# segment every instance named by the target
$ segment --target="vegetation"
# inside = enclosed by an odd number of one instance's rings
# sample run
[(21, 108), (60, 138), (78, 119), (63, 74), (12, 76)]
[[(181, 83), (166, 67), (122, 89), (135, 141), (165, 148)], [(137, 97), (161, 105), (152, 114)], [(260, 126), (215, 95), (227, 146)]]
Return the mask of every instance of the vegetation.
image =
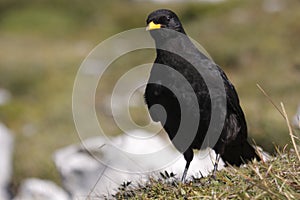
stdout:
[(277, 148), (276, 156), (265, 161), (249, 163), (241, 167), (237, 167), (229, 166), (220, 171), (214, 176), (212, 175), (198, 179), (195, 178), (191, 181), (187, 183), (181, 183), (176, 175), (167, 172), (161, 173), (162, 179), (152, 178), (146, 183), (133, 186), (129, 183), (123, 183), (116, 194), (112, 195), (117, 199), (242, 199), (300, 199), (300, 160), (299, 147), (296, 142), (300, 141), (299, 137), (295, 136), (291, 128), (283, 103), (282, 106), (282, 111), (278, 109), (279, 112), (283, 114), (288, 126), (293, 148), (287, 151), (287, 144), (282, 151)]
[[(105, 1), (86, 1), (32, 0), (28, 1), (4, 0), (0, 2), (0, 87), (9, 90), (12, 94), (12, 99), (8, 104), (0, 106), (0, 120), (13, 130), (15, 138), (13, 186), (17, 187), (22, 179), (30, 176), (53, 180), (59, 183), (59, 176), (52, 161), (52, 154), (56, 149), (79, 141), (72, 117), (72, 90), (77, 71), (81, 63), (87, 55), (98, 43), (115, 34), (133, 28), (145, 26), (145, 18), (152, 10), (164, 7), (172, 9), (181, 17), (185, 28), (189, 35), (203, 45), (212, 57), (226, 72), (237, 88), (248, 123), (250, 134), (257, 144), (272, 152), (275, 144), (282, 147), (289, 142), (284, 122), (282, 118), (256, 86), (258, 82), (268, 93), (276, 104), (283, 101), (289, 114), (293, 115), (300, 100), (299, 86), (300, 64), (299, 56), (300, 40), (299, 36), (300, 30), (299, 18), (300, 12), (299, 0), (283, 1), (276, 12), (265, 7), (266, 1), (255, 0), (251, 1), (232, 0), (216, 4), (187, 3), (158, 4), (127, 0)], [(299, 164), (293, 152), (286, 150), (268, 164), (253, 164), (251, 168), (237, 170), (231, 169), (218, 173), (217, 180), (205, 179), (186, 185), (179, 185), (176, 191), (163, 182), (153, 180), (153, 186), (146, 188), (149, 194), (158, 188), (163, 192), (182, 197), (205, 195), (222, 195), (218, 191), (235, 184), (240, 189), (240, 193), (229, 192), (235, 198), (248, 195), (253, 197), (257, 195), (274, 197), (269, 191), (274, 192), (276, 188), (296, 197), (299, 192)], [(154, 57), (154, 52), (134, 52), (117, 60), (103, 78), (103, 85), (100, 85), (96, 97), (98, 116), (112, 135), (121, 133), (111, 116), (104, 112), (104, 97), (109, 95), (116, 79), (135, 65), (152, 62)], [(134, 110), (136, 123), (145, 124), (149, 120), (142, 107)], [(257, 172), (261, 174), (262, 178), (251, 176)], [(238, 181), (253, 183), (246, 186)], [(211, 190), (207, 187), (220, 186)], [(203, 187), (195, 188), (198, 183)], [(267, 186), (268, 190), (261, 191)]]
[(299, 176), (300, 166), (300, 162), (296, 155), (294, 150), (283, 150), (276, 155), (272, 160), (264, 163), (259, 163), (255, 162), (247, 165), (241, 168), (229, 167), (217, 173), (215, 179), (211, 177), (212, 176), (199, 179), (195, 179), (188, 183), (184, 184), (180, 182), (178, 177), (169, 177), (165, 174), (159, 179), (152, 179), (147, 183), (138, 186), (126, 185), (121, 186), (117, 194), (115, 195), (116, 199), (242, 199), (300, 199), (300, 180)]

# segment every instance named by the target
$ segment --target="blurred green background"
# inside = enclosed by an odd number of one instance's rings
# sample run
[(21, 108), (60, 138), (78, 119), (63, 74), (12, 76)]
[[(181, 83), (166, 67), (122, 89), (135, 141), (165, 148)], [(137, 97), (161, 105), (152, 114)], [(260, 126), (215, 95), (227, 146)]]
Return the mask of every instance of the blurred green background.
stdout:
[[(267, 91), (275, 103), (284, 102), (289, 116), (293, 115), (300, 100), (300, 22), (300, 2), (296, 0), (283, 1), (269, 0), (256, 0), (250, 1), (230, 0), (219, 3), (152, 3), (144, 1), (117, 0), (113, 1), (77, 0), (69, 1), (51, 0), (0, 0), (0, 87), (11, 92), (12, 98), (7, 104), (0, 106), (0, 121), (4, 123), (14, 132), (15, 141), (13, 185), (14, 189), (19, 185), (21, 180), (27, 177), (36, 177), (53, 180), (59, 184), (59, 176), (52, 161), (52, 154), (57, 149), (79, 141), (72, 118), (72, 91), (74, 79), (81, 63), (91, 50), (102, 41), (111, 36), (125, 30), (145, 26), (145, 19), (150, 12), (158, 8), (168, 8), (173, 10), (179, 15), (187, 33), (205, 47), (211, 56), (225, 71), (236, 87), (248, 122), (250, 136), (259, 145), (272, 152), (274, 144), (282, 146), (290, 142), (285, 121), (255, 85), (258, 83)], [(96, 99), (99, 117), (112, 134), (120, 133), (111, 116), (102, 111), (105, 96), (109, 95), (117, 78), (133, 66), (154, 61), (154, 50), (146, 53), (137, 53), (130, 58), (120, 58), (104, 76), (100, 97)], [(146, 124), (149, 120), (144, 107), (132, 111), (134, 118), (138, 124)]]

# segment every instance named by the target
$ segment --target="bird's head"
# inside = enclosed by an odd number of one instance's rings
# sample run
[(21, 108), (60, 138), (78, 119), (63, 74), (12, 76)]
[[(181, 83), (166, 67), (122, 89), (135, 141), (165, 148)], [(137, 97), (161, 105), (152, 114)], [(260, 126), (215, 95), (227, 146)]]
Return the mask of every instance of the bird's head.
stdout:
[(160, 29), (169, 29), (174, 30), (178, 32), (185, 33), (181, 23), (179, 20), (179, 19), (175, 13), (170, 10), (166, 9), (159, 9), (149, 14), (149, 15), (146, 21), (147, 25), (146, 31), (147, 30), (152, 31)]

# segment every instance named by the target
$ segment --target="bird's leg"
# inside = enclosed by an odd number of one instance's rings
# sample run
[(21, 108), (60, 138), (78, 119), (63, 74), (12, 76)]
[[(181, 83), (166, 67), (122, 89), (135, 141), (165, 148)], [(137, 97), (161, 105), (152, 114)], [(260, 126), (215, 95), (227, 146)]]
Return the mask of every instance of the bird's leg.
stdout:
[(216, 158), (213, 171), (212, 177), (215, 179), (216, 179), (215, 174), (217, 170), (219, 161), (221, 156), (219, 155), (221, 154), (216, 154)]
[(182, 182), (183, 182), (184, 184), (185, 180), (187, 173), (190, 163), (190, 162), (187, 161), (185, 167), (181, 181)]
[(185, 182), (185, 180), (187, 173), (189, 167), (194, 155), (193, 150), (190, 148), (188, 148), (184, 153), (184, 157), (186, 161), (186, 163), (185, 167), (181, 181), (184, 182)]

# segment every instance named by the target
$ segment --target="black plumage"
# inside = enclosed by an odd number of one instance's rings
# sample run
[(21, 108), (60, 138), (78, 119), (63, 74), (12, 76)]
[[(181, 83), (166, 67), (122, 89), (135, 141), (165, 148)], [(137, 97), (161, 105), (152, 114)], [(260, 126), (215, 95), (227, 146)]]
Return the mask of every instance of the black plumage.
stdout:
[[(176, 14), (169, 10), (163, 9), (152, 12), (147, 19), (147, 27), (156, 44), (156, 50), (157, 56), (153, 65), (145, 92), (145, 100), (149, 110), (152, 119), (157, 122), (161, 122), (173, 143), (178, 150), (183, 153), (184, 157), (187, 162), (183, 176), (183, 181), (193, 157), (193, 149), (199, 149), (209, 147), (213, 148), (222, 159), (229, 164), (238, 166), (255, 158), (260, 160), (254, 149), (247, 141), (247, 127), (245, 117), (240, 105), (238, 96), (234, 87), (227, 77), (222, 69), (209, 58), (196, 48), (196, 47), (187, 36)], [(210, 125), (212, 118), (212, 109), (217, 109), (220, 114), (220, 119), (215, 120), (224, 124), (213, 124), (212, 129)], [(196, 132), (194, 135), (192, 125), (196, 118)], [(180, 128), (180, 123), (185, 120), (187, 124)], [(222, 91), (224, 91), (224, 98), (225, 104), (222, 104)], [(217, 126), (221, 127), (219, 135), (217, 132)], [(218, 84), (218, 76), (223, 84)], [(178, 133), (182, 134), (176, 139)], [(221, 119), (224, 114), (224, 120)]]

